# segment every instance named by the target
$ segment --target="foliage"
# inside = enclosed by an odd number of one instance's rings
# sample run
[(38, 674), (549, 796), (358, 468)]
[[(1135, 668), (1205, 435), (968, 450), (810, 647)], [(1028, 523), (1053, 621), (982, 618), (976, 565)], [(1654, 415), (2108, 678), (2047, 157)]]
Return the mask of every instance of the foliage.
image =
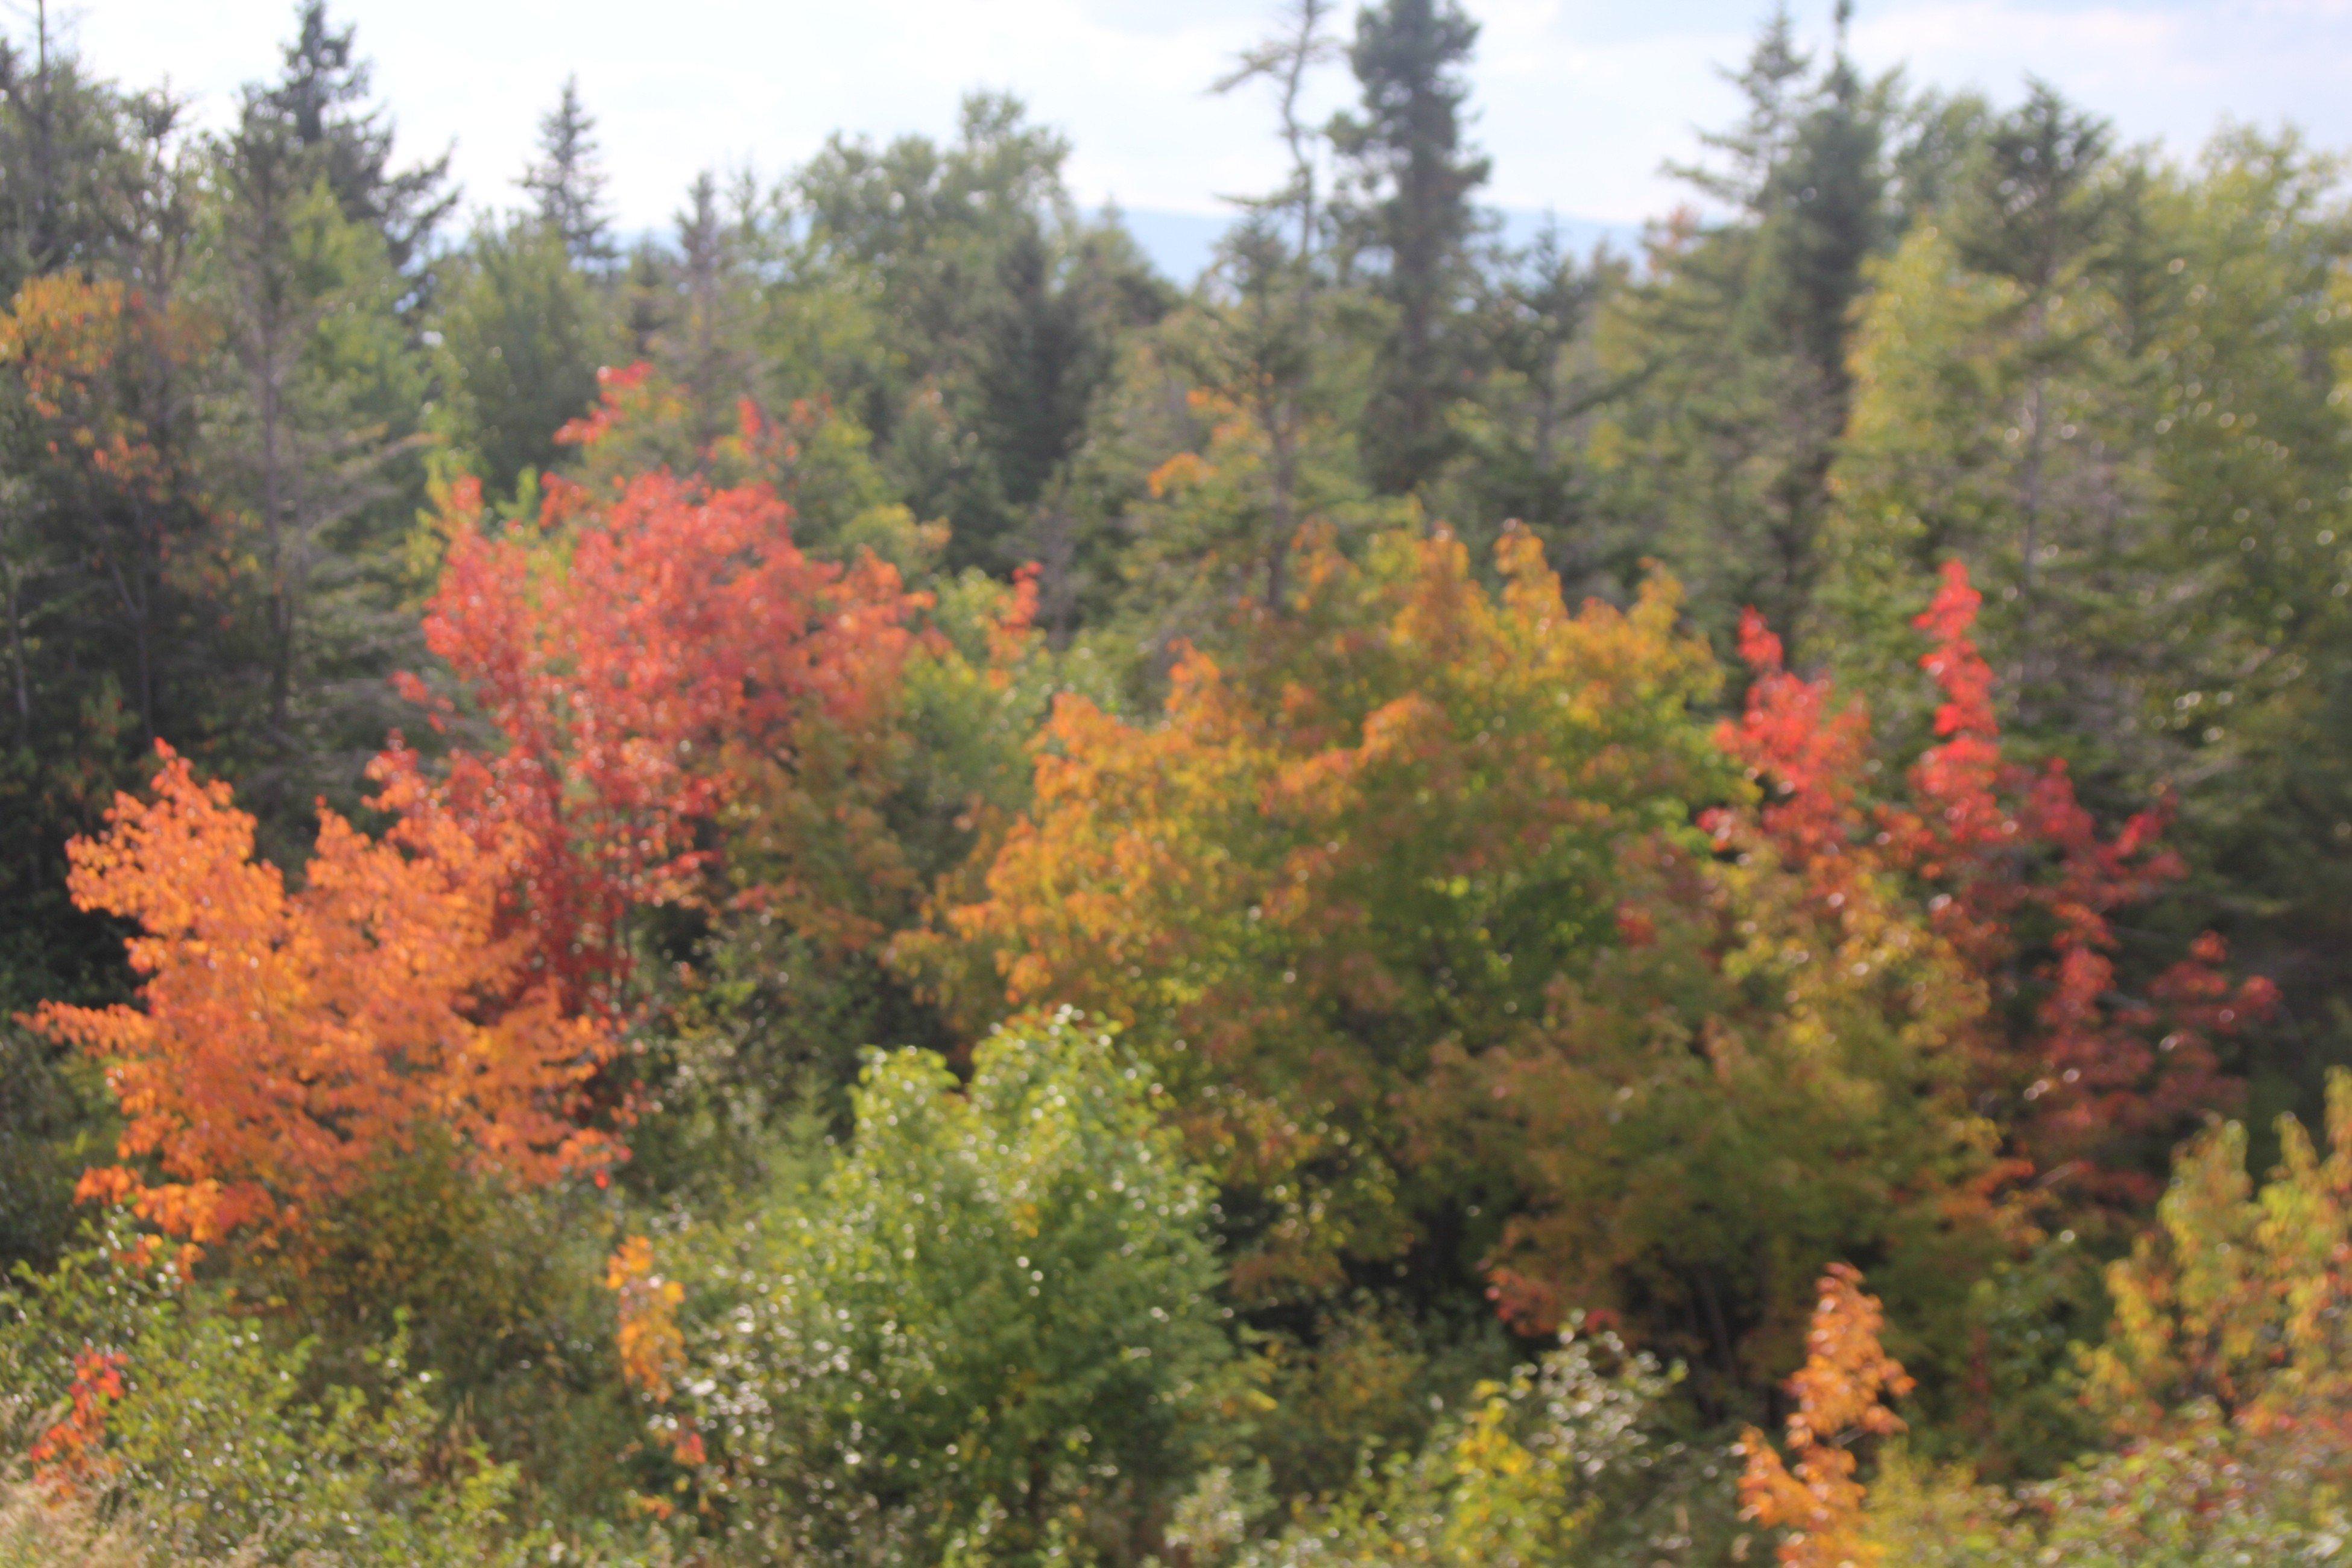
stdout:
[(1753, 1427), (1740, 1439), (1747, 1463), (1738, 1485), (1744, 1516), (1785, 1531), (1777, 1552), (1783, 1568), (1828, 1568), (1874, 1563), (1879, 1554), (1862, 1534), (1863, 1486), (1854, 1479), (1859, 1460), (1850, 1445), (1860, 1439), (1892, 1436), (1905, 1428), (1883, 1401), (1909, 1393), (1913, 1379), (1880, 1346), (1883, 1320), (1879, 1302), (1862, 1290), (1859, 1271), (1839, 1263), (1823, 1275), (1808, 1339), (1807, 1361), (1787, 1385), (1793, 1406), (1787, 1424), (1792, 1466)]
[(2245, 1130), (2234, 1121), (2210, 1130), (2180, 1152), (2155, 1227), (2106, 1271), (2116, 1313), (2104, 1342), (2084, 1350), (2086, 1396), (2119, 1440), (2112, 1451), (2087, 1453), (2053, 1479), (2007, 1489), (1976, 1486), (1965, 1471), (1938, 1471), (1895, 1458), (1871, 1498), (1866, 1534), (1899, 1561), (1928, 1563), (2343, 1562), (2352, 1557), (2352, 1495), (2345, 1487), (2352, 1440), (2345, 1426), (2342, 1264), (2347, 1254), (2344, 1156), (2352, 1125), (2352, 1078), (2338, 1072), (2330, 1084), (2330, 1152), (2323, 1158), (2291, 1118), (2281, 1127), (2282, 1166), (2258, 1192), (2246, 1173)]
[(1832, 898), (1853, 879), (1890, 870), (1930, 889), (1931, 928), (1990, 989), (1990, 1031), (1978, 1044), (1981, 1081), (2015, 1099), (2001, 1117), (2034, 1173), (2073, 1178), (2095, 1194), (2140, 1194), (2148, 1132), (2171, 1133), (2187, 1116), (2223, 1097), (2213, 1047), (2269, 1010), (2276, 991), (2262, 977), (2229, 984), (2221, 938), (2207, 932), (2131, 996), (2117, 995), (2113, 911), (2143, 902), (2181, 870), (2179, 857), (2160, 847), (2161, 807), (2135, 816), (2109, 840), (2077, 797), (2063, 760), (2036, 770), (2006, 759), (1992, 700), (1993, 676), (1969, 635), (1980, 599), (1957, 563), (1916, 626), (1933, 639), (1919, 661), (1942, 694), (1931, 744), (1907, 772), (1908, 796), (1866, 806), (1867, 718), (1856, 705), (1841, 709), (1827, 684), (1804, 682), (1781, 669), (1780, 643), (1751, 618), (1742, 646), (1757, 675), (1742, 721), (1725, 729), (1725, 740), (1780, 796), (1763, 809), (1760, 828)]
[(266, 1235), (299, 1227), (313, 1208), (350, 1191), (389, 1152), (408, 1148), (429, 1123), (448, 1127), (479, 1163), (540, 1183), (610, 1159), (610, 1141), (571, 1121), (571, 1101), (608, 1047), (593, 1023), (564, 1014), (546, 983), (524, 977), (525, 945), (493, 930), (499, 894), (520, 857), (516, 840), (479, 842), (410, 778), (391, 775), (380, 804), (398, 819), (379, 840), (326, 811), (303, 888), (290, 893), (278, 868), (254, 858), (254, 818), (235, 808), (226, 784), (199, 784), (186, 760), (163, 747), (152, 801), (119, 797), (105, 836), (70, 847), (77, 901), (140, 922), (130, 947), (142, 1005), (93, 1008), (46, 1003), (32, 1022), (98, 1057), (127, 1119), (118, 1149), (124, 1160), (152, 1160), (155, 1175), (126, 1164), (86, 1174), (82, 1195), (125, 1202), (165, 1231), (204, 1244), (249, 1227)]
[(1157, 1119), (1161, 1094), (1102, 1030), (1066, 1012), (1007, 1026), (977, 1046), (968, 1088), (927, 1053), (901, 1052), (872, 1062), (856, 1096), (856, 1134), (813, 1193), (785, 1200), (740, 1235), (688, 1236), (671, 1247), (683, 1282), (656, 1279), (643, 1244), (630, 1243), (613, 1260), (635, 1376), (656, 1403), (655, 1426), (683, 1469), (683, 1489), (723, 1533), (767, 1551), (864, 1563), (962, 1552), (970, 1561), (1037, 1562), (1055, 1540), (1118, 1560), (1161, 1519), (1224, 1396), (1233, 1351), (1215, 1303), (1206, 1192)]
[[(869, 557), (846, 569), (810, 559), (791, 542), (789, 509), (764, 489), (711, 489), (663, 474), (646, 474), (605, 495), (564, 487), (551, 493), (541, 527), (486, 531), (477, 487), (457, 485), (442, 521), (447, 537), (441, 580), (425, 615), (425, 638), (502, 742), (499, 750), (454, 753), (447, 789), (453, 811), (481, 838), (520, 845), (521, 895), (502, 909), (531, 931), (535, 956), (567, 1005), (609, 1015), (622, 1007), (629, 912), (635, 905), (699, 901), (710, 858), (698, 835), (753, 788), (800, 795), (803, 767), (847, 782), (820, 807), (845, 826), (849, 878), (892, 875), (870, 830), (871, 807), (859, 800), (861, 755), (886, 715), (914, 637), (906, 621), (916, 605), (892, 570)], [(788, 862), (772, 882), (739, 898), (816, 924), (851, 900), (825, 865)]]
[(2255, 1432), (2311, 1428), (2352, 1441), (2343, 1416), (2352, 1394), (2352, 1283), (2345, 1274), (2352, 1251), (2352, 1074), (2338, 1070), (2330, 1079), (2325, 1156), (2294, 1118), (2281, 1119), (2281, 1166), (2257, 1192), (2246, 1171), (2246, 1132), (2241, 1123), (2226, 1122), (2197, 1138), (2177, 1159), (2173, 1180), (2157, 1208), (2157, 1223), (2107, 1274), (2116, 1310), (2114, 1331), (2090, 1361), (2090, 1392), (2123, 1431), (2161, 1431), (2166, 1412), (2194, 1400), (2211, 1400), (2228, 1421)]
[[(279, 56), (216, 117), (103, 79), (35, 6), (0, 37), (0, 1255), (34, 1264), (0, 1333), (0, 1558), (640, 1560), (1742, 1563), (2342, 1560), (2346, 1089), (2323, 1152), (2296, 1123), (2352, 1042), (2352, 751), (2346, 164), (2292, 132), (2226, 128), (2198, 155), (2136, 146), (2045, 85), (1996, 103), (1861, 70), (1846, 32), (1774, 10), (1730, 75), (1738, 103), (1637, 257), (1513, 243), (1477, 205), (1475, 25), (1454, 0), (1292, 1), (1217, 86), (1266, 89), (1285, 168), (1181, 288), (1155, 277), (1117, 212), (1080, 212), (1069, 143), (1004, 95), (974, 94), (947, 137), (838, 138), (780, 177), (707, 172), (625, 245), (582, 83), (553, 102), (512, 213), (477, 210), (451, 246), (446, 159), (404, 166), (352, 29), (303, 0)], [(103, 1256), (68, 1250), (75, 1174), (129, 1202)], [(1727, 1442), (1794, 1407), (1786, 1458), (1750, 1438), (1746, 1527)]]
[(935, 948), (973, 1014), (1061, 996), (1126, 1023), (1174, 1086), (1195, 1149), (1268, 1209), (1252, 1276), (1322, 1279), (1339, 1253), (1389, 1254), (1401, 1241), (1389, 1194), (1406, 1137), (1435, 1137), (1391, 1110), (1449, 1037), (1479, 1041), (1540, 1010), (1544, 987), (1567, 958), (1611, 931), (1606, 878), (1617, 846), (1680, 815), (1673, 802), (1707, 773), (1703, 733), (1677, 721), (1709, 673), (1702, 653), (1670, 637), (1671, 591), (1661, 587), (1631, 617), (1597, 607), (1570, 616), (1530, 541), (1514, 540), (1504, 559), (1512, 587), (1500, 604), (1475, 586), (1457, 542), (1395, 537), (1360, 568), (1324, 546), (1306, 564), (1293, 613), (1266, 621), (1231, 669), (1197, 652), (1177, 666), (1164, 724), (1145, 730), (1071, 696), (1060, 700), (1036, 749), (1036, 808), (996, 848), (982, 898), (949, 913), (964, 949)]
[(229, 1312), (216, 1292), (189, 1283), (149, 1247), (119, 1232), (5, 1301), (0, 1352), (11, 1394), (10, 1416), (46, 1433), (33, 1449), (47, 1495), (84, 1498), (102, 1513), (126, 1510), (133, 1535), (173, 1562), (217, 1555), (263, 1561), (451, 1563), (523, 1562), (530, 1543), (506, 1527), (515, 1475), (446, 1427), (423, 1377), (404, 1367), (398, 1336), (369, 1363), (364, 1384), (320, 1385), (313, 1374), (311, 1344), (281, 1342), (275, 1330)]
[[(1673, 1381), (1648, 1359), (1629, 1354), (1612, 1334), (1569, 1334), (1536, 1363), (1517, 1367), (1505, 1381), (1479, 1383), (1461, 1410), (1444, 1419), (1420, 1449), (1368, 1458), (1353, 1485), (1271, 1541), (1246, 1546), (1230, 1560), (1249, 1568), (1288, 1568), (1294, 1564), (1409, 1563), (1432, 1568), (1535, 1565), (1587, 1560), (1606, 1538), (1620, 1531), (1670, 1450), (1654, 1428), (1655, 1408)], [(1211, 1543), (1196, 1524), (1193, 1550)]]
[(2058, 1562), (2097, 1568), (2200, 1568), (2214, 1563), (2338, 1564), (2352, 1559), (2352, 1515), (2347, 1515), (2341, 1446), (2289, 1436), (2255, 1437), (2212, 1421), (2085, 1461), (2062, 1477), (2011, 1495), (1890, 1462), (1874, 1492), (1871, 1532), (1891, 1560), (1932, 1568), (2006, 1568)]

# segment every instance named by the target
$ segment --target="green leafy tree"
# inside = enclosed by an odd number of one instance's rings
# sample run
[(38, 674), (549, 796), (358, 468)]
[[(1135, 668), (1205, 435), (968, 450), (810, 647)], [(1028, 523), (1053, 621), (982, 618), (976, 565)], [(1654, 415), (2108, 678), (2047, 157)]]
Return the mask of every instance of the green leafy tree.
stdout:
[(432, 320), (433, 362), (445, 393), (433, 414), (436, 432), (494, 493), (509, 493), (524, 473), (551, 471), (563, 453), (555, 435), (565, 424), (586, 414), (597, 399), (597, 371), (618, 356), (619, 344), (608, 301), (576, 266), (559, 236), (535, 222), (483, 221), (445, 266)]

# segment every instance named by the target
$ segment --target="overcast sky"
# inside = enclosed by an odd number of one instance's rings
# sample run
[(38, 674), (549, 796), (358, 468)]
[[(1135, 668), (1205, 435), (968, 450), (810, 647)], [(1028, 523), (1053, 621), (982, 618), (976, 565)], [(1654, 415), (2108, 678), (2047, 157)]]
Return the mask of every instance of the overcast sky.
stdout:
[[(1223, 193), (1265, 188), (1277, 179), (1267, 105), (1257, 97), (1209, 97), (1204, 88), (1265, 25), (1272, 0), (338, 0), (333, 14), (353, 22), (411, 151), (456, 146), (456, 167), (474, 205), (510, 205), (538, 118), (572, 71), (600, 122), (616, 216), (630, 230), (666, 223), (691, 175), (704, 166), (786, 169), (837, 128), (876, 135), (951, 130), (957, 99), (974, 86), (1013, 89), (1073, 141), (1072, 182), (1081, 198), (1143, 209), (1213, 212)], [(2114, 119), (2125, 134), (2193, 149), (2222, 117), (2301, 123), (2323, 142), (2352, 148), (2352, 0), (1859, 0), (1855, 51), (1873, 68), (1906, 63), (1916, 78), (2013, 97), (2030, 70)], [(1692, 127), (1725, 121), (1733, 102), (1714, 68), (1740, 58), (1770, 0), (1468, 0), (1484, 28), (1475, 66), (1476, 137), (1494, 156), (1494, 204), (1621, 222), (1662, 213), (1680, 197), (1658, 164), (1693, 151)], [(239, 82), (274, 69), (291, 0), (82, 0), (74, 26), (90, 64), (129, 84), (169, 82), (216, 119)], [(1819, 37), (1831, 0), (1801, 0), (1799, 19)], [(1347, 86), (1340, 67), (1324, 83), (1334, 105)], [(32, 0), (1, 0), (21, 25)]]

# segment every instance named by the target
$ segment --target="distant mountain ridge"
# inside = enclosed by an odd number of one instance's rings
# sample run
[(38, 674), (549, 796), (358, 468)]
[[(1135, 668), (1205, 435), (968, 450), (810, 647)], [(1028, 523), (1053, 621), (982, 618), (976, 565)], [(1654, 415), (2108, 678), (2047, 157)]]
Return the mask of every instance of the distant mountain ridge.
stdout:
[[(1121, 208), (1118, 216), (1158, 269), (1178, 283), (1191, 284), (1212, 260), (1217, 240), (1234, 225), (1235, 212), (1202, 213), (1148, 208)], [(1555, 226), (1564, 249), (1583, 254), (1602, 242), (1624, 255), (1637, 254), (1642, 225), (1553, 214), (1529, 209), (1494, 209), (1501, 223), (1503, 238), (1515, 245), (1530, 244), (1548, 225)]]

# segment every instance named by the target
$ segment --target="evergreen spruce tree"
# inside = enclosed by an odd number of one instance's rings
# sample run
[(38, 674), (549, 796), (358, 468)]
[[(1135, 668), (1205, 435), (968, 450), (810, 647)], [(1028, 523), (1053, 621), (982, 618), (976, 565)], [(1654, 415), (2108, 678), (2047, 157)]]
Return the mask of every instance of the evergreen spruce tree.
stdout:
[(1381, 347), (1376, 394), (1367, 415), (1365, 443), (1377, 483), (1390, 491), (1407, 492), (1434, 475), (1449, 451), (1445, 410), (1467, 387), (1457, 326), (1472, 279), (1469, 247), (1477, 225), (1471, 195), (1487, 179), (1490, 161), (1468, 149), (1463, 131), (1468, 87), (1463, 74), (1479, 30), (1456, 0), (1383, 0), (1361, 11), (1349, 58), (1361, 91), (1360, 110), (1335, 120), (1330, 135), (1349, 168), (1349, 198), (1344, 220), (1351, 247), (1379, 268), (1374, 288), (1392, 314)]
[(593, 268), (607, 266), (614, 257), (604, 200), (604, 179), (593, 117), (583, 104), (576, 75), (566, 79), (557, 103), (540, 121), (540, 159), (528, 169), (520, 183), (532, 199), (541, 222), (560, 237), (576, 264)]
[(247, 119), (265, 109), (275, 113), (296, 146), (314, 154), (347, 219), (373, 226), (381, 233), (388, 258), (396, 271), (409, 273), (425, 260), (436, 231), (457, 203), (458, 194), (448, 183), (449, 153), (411, 168), (393, 168), (394, 132), (387, 110), (370, 105), (371, 68), (355, 51), (353, 26), (332, 27), (323, 0), (302, 0), (294, 39), (284, 47), (281, 77), (247, 112)]

